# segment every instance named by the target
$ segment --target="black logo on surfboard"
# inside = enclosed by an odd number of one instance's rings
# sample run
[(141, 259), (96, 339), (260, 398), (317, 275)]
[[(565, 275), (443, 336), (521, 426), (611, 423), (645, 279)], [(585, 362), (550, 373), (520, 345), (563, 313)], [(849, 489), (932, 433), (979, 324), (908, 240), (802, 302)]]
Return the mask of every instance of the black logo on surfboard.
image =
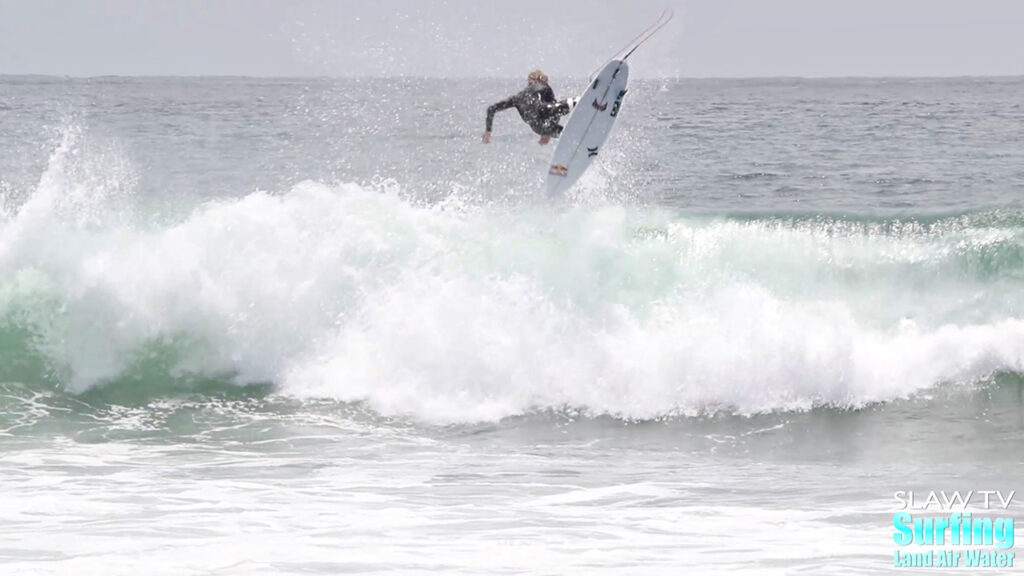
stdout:
[(610, 114), (611, 117), (615, 117), (618, 113), (620, 108), (623, 97), (627, 93), (628, 89), (622, 89), (618, 94), (612, 107)]

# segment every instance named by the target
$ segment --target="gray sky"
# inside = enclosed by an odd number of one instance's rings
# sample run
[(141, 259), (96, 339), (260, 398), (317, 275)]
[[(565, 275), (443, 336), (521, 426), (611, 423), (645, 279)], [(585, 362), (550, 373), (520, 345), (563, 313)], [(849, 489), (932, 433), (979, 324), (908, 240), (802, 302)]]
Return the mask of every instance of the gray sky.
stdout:
[(901, 76), (1024, 75), (1024, 2), (1013, 0), (490, 0), (0, 0), (0, 74), (115, 75), (390, 76), (520, 76), (527, 69), (541, 67), (551, 75), (585, 76), (672, 5), (677, 18), (631, 59), (634, 76), (732, 77), (743, 76)]

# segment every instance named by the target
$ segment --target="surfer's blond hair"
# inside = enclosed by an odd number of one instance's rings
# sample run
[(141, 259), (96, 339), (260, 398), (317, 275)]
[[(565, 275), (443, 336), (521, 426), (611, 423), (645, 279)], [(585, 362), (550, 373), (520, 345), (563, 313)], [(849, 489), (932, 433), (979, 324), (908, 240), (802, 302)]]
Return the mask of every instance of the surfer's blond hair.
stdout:
[(538, 69), (531, 71), (528, 75), (528, 81), (533, 82), (537, 82), (545, 84), (549, 83), (548, 82), (548, 77), (545, 73)]

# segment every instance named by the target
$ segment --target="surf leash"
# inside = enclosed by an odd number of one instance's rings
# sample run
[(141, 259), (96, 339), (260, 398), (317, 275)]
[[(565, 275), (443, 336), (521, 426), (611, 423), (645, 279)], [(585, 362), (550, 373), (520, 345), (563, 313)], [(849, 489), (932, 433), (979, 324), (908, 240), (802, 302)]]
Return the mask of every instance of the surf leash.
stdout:
[(664, 9), (657, 21), (639, 34), (624, 47), (615, 53), (591, 73), (588, 78), (592, 81), (596, 73), (602, 69), (607, 63), (615, 59), (620, 54), (625, 53), (621, 60), (625, 60), (638, 48), (671, 21), (674, 15), (674, 10), (670, 7)]

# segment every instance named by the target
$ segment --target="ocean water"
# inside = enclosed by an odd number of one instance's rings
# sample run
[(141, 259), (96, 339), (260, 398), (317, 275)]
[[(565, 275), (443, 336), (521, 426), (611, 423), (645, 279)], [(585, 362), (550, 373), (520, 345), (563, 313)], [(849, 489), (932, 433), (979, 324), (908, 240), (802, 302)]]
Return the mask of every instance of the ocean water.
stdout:
[[(1022, 79), (648, 80), (634, 82), (603, 155), (566, 198), (546, 198), (543, 183), (550, 154), (510, 111), (497, 116), (492, 144), (480, 143), (485, 106), (518, 88), (519, 80), (93, 78), (0, 77), (0, 572), (7, 574), (480, 574), (881, 573), (893, 570), (893, 493), (900, 490), (1024, 490), (1024, 119)], [(552, 79), (560, 97), (582, 90), (581, 79)], [(1023, 518), (1017, 502), (1004, 513)]]

